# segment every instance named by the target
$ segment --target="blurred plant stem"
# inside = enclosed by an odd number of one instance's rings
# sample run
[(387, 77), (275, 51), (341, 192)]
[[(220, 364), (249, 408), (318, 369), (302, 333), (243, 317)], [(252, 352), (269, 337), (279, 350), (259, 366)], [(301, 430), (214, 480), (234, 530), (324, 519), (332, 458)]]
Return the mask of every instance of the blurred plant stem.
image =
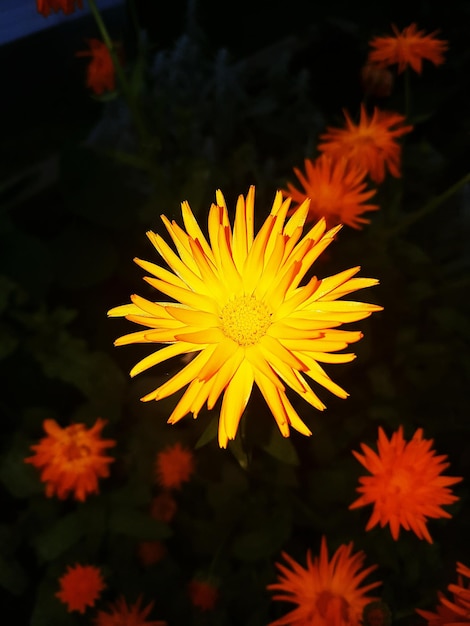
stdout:
[(386, 233), (387, 237), (395, 236), (405, 231), (412, 225), (432, 212), (461, 188), (466, 184), (470, 182), (470, 172), (441, 194), (432, 198), (432, 199), (416, 211), (408, 215)]
[[(101, 35), (104, 42), (111, 56), (120, 88), (131, 113), (142, 151), (142, 160), (138, 156), (137, 159), (141, 164), (147, 164), (144, 168), (151, 172), (155, 169), (153, 156), (156, 149), (158, 149), (158, 143), (148, 130), (141, 108), (129, 81), (124, 71), (117, 54), (116, 49), (94, 0), (88, 0), (89, 6)], [(133, 2), (129, 3), (132, 18), (138, 42), (139, 54), (142, 54), (142, 47), (137, 16)]]

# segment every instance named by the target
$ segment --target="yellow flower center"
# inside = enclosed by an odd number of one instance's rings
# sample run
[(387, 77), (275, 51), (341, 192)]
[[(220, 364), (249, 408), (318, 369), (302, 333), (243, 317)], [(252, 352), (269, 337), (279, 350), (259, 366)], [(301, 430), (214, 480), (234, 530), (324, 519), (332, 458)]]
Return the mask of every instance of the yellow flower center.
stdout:
[(256, 344), (266, 333), (271, 323), (271, 314), (266, 305), (252, 296), (241, 296), (231, 301), (224, 306), (221, 313), (221, 328), (223, 333), (241, 346), (248, 346)]

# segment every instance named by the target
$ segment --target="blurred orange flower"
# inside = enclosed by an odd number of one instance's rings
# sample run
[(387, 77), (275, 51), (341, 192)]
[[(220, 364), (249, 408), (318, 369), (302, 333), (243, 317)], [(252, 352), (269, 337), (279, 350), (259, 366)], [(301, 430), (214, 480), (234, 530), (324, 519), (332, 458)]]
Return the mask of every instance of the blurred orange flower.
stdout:
[(422, 73), (422, 60), (429, 60), (436, 66), (444, 63), (444, 53), (448, 48), (447, 41), (435, 38), (435, 33), (425, 35), (425, 31), (419, 30), (414, 22), (401, 32), (393, 25), (394, 36), (377, 36), (372, 39), (369, 44), (372, 49), (369, 53), (368, 60), (383, 67), (387, 67), (391, 65), (397, 65), (399, 74), (409, 66), (418, 73)]
[(453, 496), (449, 486), (462, 481), (461, 477), (442, 476), (442, 472), (449, 466), (446, 455), (437, 456), (432, 448), (433, 440), (422, 439), (423, 429), (418, 429), (410, 441), (406, 442), (403, 437), (403, 426), (393, 433), (389, 441), (383, 430), (379, 426), (378, 443), (378, 454), (365, 444), (361, 444), (363, 454), (353, 451), (354, 457), (373, 475), (359, 478), (360, 486), (356, 489), (362, 495), (348, 508), (353, 509), (373, 503), (373, 511), (365, 530), (369, 530), (379, 523), (382, 528), (389, 523), (392, 536), (396, 541), (399, 536), (400, 527), (414, 532), (418, 537), (432, 543), (426, 524), (426, 517), (435, 518), (452, 517), (440, 506), (454, 502), (460, 498)]
[(94, 626), (166, 626), (166, 622), (161, 620), (155, 621), (147, 621), (146, 619), (154, 606), (154, 602), (149, 603), (145, 608), (141, 608), (142, 600), (141, 596), (132, 607), (128, 605), (124, 597), (119, 597), (115, 603), (109, 604), (108, 611), (100, 610), (94, 618)]
[(457, 584), (449, 584), (448, 589), (453, 596), (453, 600), (449, 600), (442, 592), (438, 593), (439, 604), (437, 605), (435, 613), (426, 610), (416, 609), (417, 613), (427, 620), (429, 626), (464, 626), (470, 623), (470, 580), (465, 585), (463, 581), (463, 577), (470, 579), (470, 572), (470, 568), (457, 561), (457, 568), (458, 580)]
[(144, 566), (148, 567), (157, 563), (161, 561), (165, 557), (167, 553), (167, 549), (165, 545), (160, 541), (141, 541), (138, 546), (138, 555), (141, 562)]
[(307, 221), (315, 222), (324, 217), (329, 228), (341, 224), (345, 224), (353, 228), (359, 229), (371, 220), (361, 217), (364, 212), (377, 210), (379, 205), (363, 204), (375, 194), (376, 190), (367, 190), (367, 184), (364, 180), (368, 172), (344, 158), (334, 159), (328, 155), (323, 154), (314, 161), (305, 158), (305, 176), (298, 168), (294, 168), (294, 172), (302, 185), (303, 189), (299, 190), (290, 183), (287, 183), (288, 190), (283, 191), (285, 195), (290, 196), (297, 205), (302, 204), (306, 198), (310, 198), (310, 203)]
[(375, 107), (373, 114), (369, 117), (365, 108), (362, 103), (359, 124), (355, 125), (345, 110), (344, 114), (346, 119), (346, 128), (338, 128), (328, 127), (327, 132), (319, 137), (322, 142), (318, 146), (319, 150), (336, 158), (344, 157), (351, 160), (359, 167), (366, 170), (374, 182), (380, 183), (384, 180), (386, 167), (394, 177), (401, 177), (401, 147), (396, 140), (413, 129), (412, 125), (403, 125), (405, 117), (397, 113), (382, 111)]
[(150, 514), (155, 519), (166, 523), (170, 523), (174, 516), (177, 510), (177, 504), (171, 493), (168, 491), (164, 491), (160, 493), (152, 500)]
[(192, 605), (202, 611), (210, 611), (214, 609), (218, 598), (219, 592), (217, 587), (207, 580), (193, 579), (188, 585), (188, 592)]
[(37, 0), (37, 9), (39, 13), (46, 17), (49, 15), (51, 11), (55, 13), (59, 12), (61, 10), (66, 14), (70, 14), (75, 11), (75, 8), (83, 9), (83, 5), (82, 0)]
[(157, 482), (163, 487), (167, 489), (180, 489), (183, 483), (189, 481), (195, 469), (194, 458), (192, 451), (178, 443), (169, 446), (157, 454), (155, 467)]
[(71, 425), (63, 428), (54, 420), (48, 419), (43, 422), (43, 427), (47, 435), (36, 445), (30, 447), (36, 454), (25, 459), (25, 463), (30, 463), (41, 470), (41, 480), (46, 486), (46, 496), (51, 497), (56, 494), (58, 498), (63, 499), (71, 495), (77, 500), (84, 501), (89, 493), (98, 493), (98, 478), (109, 476), (109, 464), (115, 460), (111, 457), (102, 455), (104, 449), (115, 445), (115, 440), (101, 440), (101, 432), (107, 421), (100, 419), (89, 429), (82, 423)]
[(392, 74), (389, 70), (374, 63), (368, 62), (361, 68), (361, 83), (366, 94), (376, 97), (381, 98), (390, 96), (393, 88), (394, 78)]
[(89, 50), (76, 52), (76, 57), (91, 57), (87, 70), (86, 84), (96, 95), (100, 95), (106, 92), (114, 91), (116, 87), (115, 74), (115, 70), (112, 58), (107, 47), (102, 41), (95, 39), (88, 40)]
[(86, 607), (93, 607), (101, 592), (106, 586), (103, 580), (99, 568), (92, 566), (84, 566), (77, 564), (73, 566), (68, 566), (66, 573), (59, 579), (60, 589), (55, 595), (67, 606), (68, 612), (77, 611), (81, 613), (85, 612)]
[(268, 590), (279, 592), (272, 599), (297, 604), (297, 608), (271, 623), (270, 626), (304, 626), (312, 624), (316, 626), (360, 626), (364, 607), (370, 602), (377, 599), (366, 594), (382, 583), (376, 582), (360, 587), (362, 582), (377, 566), (373, 565), (363, 570), (365, 555), (362, 551), (352, 554), (353, 543), (340, 545), (330, 561), (325, 537), (322, 537), (320, 556), (312, 560), (311, 552), (307, 551), (307, 567), (304, 568), (286, 553), (282, 553), (290, 568), (280, 563), (275, 564), (280, 572), (277, 583), (268, 585)]

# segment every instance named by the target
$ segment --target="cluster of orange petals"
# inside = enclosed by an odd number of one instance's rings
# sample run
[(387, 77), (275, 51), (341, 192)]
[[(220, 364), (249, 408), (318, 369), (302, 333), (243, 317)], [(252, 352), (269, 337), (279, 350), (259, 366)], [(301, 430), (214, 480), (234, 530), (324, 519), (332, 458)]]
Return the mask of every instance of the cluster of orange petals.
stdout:
[(294, 172), (302, 185), (303, 189), (299, 190), (290, 183), (287, 184), (288, 189), (283, 192), (298, 205), (290, 210), (291, 214), (306, 198), (310, 198), (309, 212), (307, 218), (308, 222), (316, 222), (324, 216), (326, 220), (328, 229), (343, 223), (357, 230), (371, 221), (361, 216), (364, 212), (377, 210), (379, 205), (365, 204), (377, 191), (368, 189), (365, 180), (368, 172), (345, 158), (333, 159), (330, 155), (322, 154), (314, 161), (305, 158), (305, 175), (298, 168), (294, 168)]
[(402, 426), (388, 440), (382, 428), (379, 427), (377, 453), (365, 444), (361, 444), (363, 454), (353, 451), (354, 456), (372, 475), (359, 478), (360, 485), (356, 490), (362, 495), (348, 508), (352, 509), (372, 504), (373, 511), (365, 530), (369, 530), (378, 524), (383, 527), (389, 523), (392, 536), (397, 541), (401, 526), (406, 530), (411, 530), (420, 538), (433, 543), (426, 524), (427, 518), (451, 518), (450, 514), (441, 507), (459, 500), (448, 487), (461, 481), (461, 477), (442, 476), (442, 472), (449, 466), (446, 455), (437, 456), (432, 448), (433, 440), (422, 439), (423, 429), (418, 429), (410, 441), (405, 441)]
[(436, 38), (435, 33), (427, 34), (423, 30), (419, 30), (414, 22), (400, 32), (395, 25), (391, 25), (395, 36), (376, 36), (370, 42), (371, 50), (368, 57), (369, 62), (374, 63), (382, 67), (397, 65), (399, 74), (409, 67), (420, 74), (422, 71), (422, 60), (428, 60), (436, 66), (444, 63), (444, 53), (448, 47), (446, 41)]
[(83, 7), (83, 0), (37, 0), (37, 9), (39, 13), (46, 17), (52, 12), (56, 13), (62, 11), (66, 14), (70, 14), (75, 11), (75, 8), (82, 9)]
[[(450, 584), (447, 589), (452, 595), (454, 599), (450, 600), (442, 593), (438, 593), (439, 604), (437, 605), (435, 613), (430, 611), (416, 609), (417, 613), (427, 620), (429, 626), (465, 626), (470, 624), (470, 568), (461, 563), (457, 562), (457, 568), (458, 580), (457, 584)], [(466, 586), (463, 581), (463, 577), (468, 579)]]
[(89, 565), (84, 566), (77, 564), (73, 566), (68, 566), (66, 573), (59, 579), (60, 589), (55, 595), (67, 606), (68, 612), (77, 611), (83, 614), (87, 607), (92, 607), (100, 596), (101, 592), (106, 586), (104, 582), (99, 568)]
[(86, 82), (87, 86), (91, 91), (97, 95), (101, 95), (104, 93), (114, 91), (116, 87), (115, 70), (111, 55), (106, 45), (101, 41), (97, 39), (88, 39), (89, 50), (80, 51), (76, 53), (76, 57), (92, 57), (87, 67)]
[(412, 130), (413, 126), (404, 124), (406, 118), (400, 114), (393, 112), (381, 111), (376, 106), (370, 117), (362, 104), (358, 125), (354, 123), (346, 111), (344, 113), (346, 120), (346, 128), (327, 127), (327, 132), (320, 136), (319, 150), (335, 159), (343, 157), (352, 161), (358, 167), (366, 171), (372, 180), (377, 183), (383, 182), (387, 169), (393, 177), (401, 177), (401, 146), (396, 140)]
[(205, 580), (193, 579), (188, 585), (188, 595), (193, 606), (204, 612), (211, 611), (215, 608), (219, 594), (218, 589), (216, 586)]
[(36, 454), (25, 459), (25, 463), (29, 463), (41, 470), (41, 481), (46, 484), (46, 496), (51, 497), (56, 494), (59, 499), (64, 499), (70, 495), (79, 501), (84, 501), (89, 493), (98, 493), (98, 479), (109, 476), (109, 465), (114, 459), (103, 454), (104, 450), (115, 445), (115, 440), (101, 440), (101, 432), (107, 421), (100, 419), (89, 429), (82, 423), (75, 424), (62, 428), (54, 419), (46, 419), (42, 425), (47, 436), (41, 439), (38, 444), (30, 446)]
[(124, 597), (120, 597), (113, 603), (108, 606), (108, 611), (100, 610), (94, 618), (94, 626), (166, 626), (166, 622), (161, 620), (153, 621), (147, 621), (147, 617), (152, 610), (154, 603), (152, 602), (144, 608), (141, 608), (142, 600), (140, 596), (134, 605), (128, 605)]
[(359, 626), (362, 622), (362, 614), (365, 606), (378, 598), (367, 596), (368, 592), (380, 585), (379, 581), (360, 587), (363, 581), (377, 566), (373, 566), (363, 569), (365, 554), (361, 551), (353, 553), (353, 543), (340, 545), (330, 560), (324, 536), (321, 543), (320, 555), (313, 560), (310, 551), (307, 554), (307, 568), (303, 567), (288, 555), (281, 553), (289, 567), (280, 563), (275, 564), (280, 572), (277, 583), (268, 585), (268, 589), (277, 592), (272, 599), (296, 604), (297, 608), (271, 623), (270, 626), (305, 626), (309, 625), (322, 626)]
[(194, 456), (191, 450), (181, 445), (178, 441), (176, 444), (168, 446), (157, 454), (155, 464), (156, 479), (159, 485), (166, 489), (181, 489), (183, 483), (188, 482), (194, 472), (195, 468)]

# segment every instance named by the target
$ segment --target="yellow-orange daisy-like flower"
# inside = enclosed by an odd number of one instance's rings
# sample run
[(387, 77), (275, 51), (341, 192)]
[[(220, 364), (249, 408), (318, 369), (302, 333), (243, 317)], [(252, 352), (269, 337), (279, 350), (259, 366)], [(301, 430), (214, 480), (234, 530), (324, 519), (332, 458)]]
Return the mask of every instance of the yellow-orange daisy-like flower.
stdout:
[(48, 419), (42, 424), (47, 436), (41, 439), (39, 443), (30, 447), (36, 454), (25, 459), (25, 463), (29, 463), (41, 470), (41, 480), (46, 486), (46, 496), (51, 497), (55, 495), (60, 499), (64, 499), (71, 495), (77, 500), (84, 501), (89, 493), (98, 493), (98, 479), (109, 476), (109, 465), (114, 459), (103, 454), (104, 449), (114, 446), (115, 440), (101, 440), (101, 432), (107, 421), (100, 419), (89, 429), (83, 424), (74, 424), (63, 428), (54, 420)]
[(447, 41), (442, 40), (435, 37), (436, 33), (426, 34), (423, 30), (419, 30), (414, 22), (400, 32), (395, 25), (391, 25), (395, 36), (377, 36), (372, 39), (369, 44), (372, 49), (367, 57), (369, 61), (383, 67), (398, 65), (398, 73), (403, 72), (408, 66), (421, 75), (423, 60), (428, 60), (436, 66), (444, 64), (444, 53), (448, 48)]
[(75, 8), (83, 9), (83, 5), (82, 0), (37, 0), (37, 9), (39, 13), (46, 17), (52, 12), (56, 13), (62, 10), (66, 15), (70, 14), (75, 11)]
[(299, 180), (303, 189), (299, 190), (290, 183), (287, 184), (288, 189), (284, 191), (285, 195), (290, 196), (298, 206), (307, 198), (311, 199), (307, 221), (316, 222), (324, 216), (329, 228), (343, 223), (353, 228), (359, 229), (371, 220), (361, 217), (365, 212), (377, 210), (379, 205), (365, 204), (377, 191), (368, 189), (365, 180), (367, 171), (358, 167), (351, 162), (344, 158), (334, 159), (328, 155), (322, 154), (314, 161), (305, 158), (305, 176), (298, 168), (294, 168), (294, 172)]
[(77, 564), (73, 566), (68, 566), (66, 573), (59, 579), (60, 589), (55, 595), (67, 606), (68, 612), (77, 611), (83, 614), (87, 607), (93, 607), (101, 592), (106, 586), (103, 580), (100, 569), (94, 566)]
[(337, 299), (356, 290), (378, 284), (376, 279), (354, 278), (360, 268), (356, 267), (324, 279), (311, 278), (301, 284), (314, 262), (334, 239), (340, 227), (327, 231), (324, 218), (301, 236), (309, 210), (309, 201), (304, 202), (285, 223), (291, 199), (283, 200), (281, 191), (277, 193), (270, 214), (254, 236), (254, 186), (245, 198), (239, 195), (232, 229), (223, 194), (219, 191), (209, 213), (207, 241), (187, 203), (181, 204), (185, 229), (161, 216), (176, 248), (177, 253), (157, 234), (148, 232), (150, 240), (172, 271), (146, 261), (135, 259), (150, 275), (145, 281), (177, 302), (153, 302), (136, 295), (131, 297), (132, 303), (111, 309), (109, 316), (122, 316), (144, 326), (144, 330), (121, 337), (115, 345), (135, 343), (163, 343), (168, 345), (146, 357), (130, 371), (133, 376), (172, 357), (187, 354), (196, 355), (177, 374), (141, 399), (145, 401), (162, 399), (189, 385), (167, 421), (174, 423), (191, 411), (196, 418), (205, 402), (210, 410), (223, 393), (219, 424), (219, 445), (224, 448), (235, 436), (254, 384), (260, 389), (283, 435), (287, 438), (291, 426), (305, 435), (312, 434), (296, 412), (286, 394), (287, 385), (315, 408), (322, 410), (326, 407), (310, 387), (307, 376), (343, 399), (349, 395), (330, 379), (319, 363), (345, 363), (354, 359), (356, 355), (337, 353), (362, 337), (361, 332), (340, 330), (341, 324), (360, 320), (383, 308), (377, 305)]
[[(429, 626), (465, 626), (470, 624), (470, 568), (457, 561), (457, 568), (458, 580), (457, 584), (449, 584), (448, 589), (454, 598), (450, 601), (443, 593), (439, 592), (438, 595), (439, 603), (436, 608), (436, 612), (416, 609), (417, 613), (427, 620)], [(468, 579), (465, 585), (463, 579), (464, 577)]]
[(168, 446), (156, 455), (155, 469), (157, 481), (161, 486), (167, 489), (181, 489), (183, 483), (189, 481), (194, 471), (195, 467), (194, 456), (191, 450), (181, 445), (178, 441), (176, 444)]
[(201, 580), (195, 578), (188, 583), (188, 593), (192, 605), (204, 612), (211, 611), (214, 609), (218, 599), (219, 591), (217, 587), (208, 580)]
[(397, 541), (401, 527), (414, 532), (418, 537), (432, 543), (432, 539), (427, 528), (426, 518), (448, 518), (452, 516), (441, 507), (457, 501), (458, 497), (452, 494), (449, 486), (462, 481), (461, 477), (442, 476), (442, 472), (449, 466), (446, 455), (437, 456), (432, 448), (433, 440), (423, 439), (423, 429), (418, 429), (408, 443), (404, 438), (402, 426), (388, 440), (383, 429), (379, 427), (377, 453), (365, 444), (361, 444), (363, 454), (353, 451), (354, 456), (372, 475), (359, 478), (360, 485), (356, 490), (362, 495), (348, 508), (353, 509), (373, 503), (373, 511), (365, 530), (369, 530), (378, 524), (382, 527), (389, 523), (392, 536)]
[(89, 50), (76, 52), (76, 57), (92, 57), (87, 67), (86, 80), (87, 87), (97, 95), (101, 95), (106, 92), (114, 91), (116, 87), (115, 70), (111, 55), (107, 47), (102, 41), (95, 39), (88, 40)]
[(346, 119), (346, 128), (327, 127), (327, 132), (321, 135), (318, 149), (336, 159), (343, 157), (349, 159), (362, 169), (366, 170), (373, 181), (380, 184), (385, 178), (386, 168), (393, 177), (401, 177), (401, 146), (396, 140), (413, 129), (412, 125), (404, 125), (405, 117), (395, 112), (380, 111), (376, 106), (370, 118), (363, 104), (361, 105), (360, 120), (356, 125), (345, 110), (344, 114)]
[(353, 543), (341, 545), (329, 560), (326, 541), (323, 536), (319, 556), (312, 560), (311, 551), (307, 552), (307, 568), (303, 567), (284, 552), (282, 555), (288, 565), (275, 563), (280, 572), (277, 583), (268, 585), (267, 589), (277, 592), (272, 599), (297, 604), (296, 608), (284, 616), (272, 622), (269, 626), (305, 626), (309, 625), (322, 626), (360, 626), (364, 607), (378, 598), (369, 596), (368, 592), (380, 585), (380, 581), (361, 586), (363, 580), (378, 566), (374, 565), (364, 569), (365, 554), (361, 551), (353, 553)]
[(108, 611), (100, 610), (94, 618), (94, 626), (166, 626), (166, 622), (161, 620), (147, 621), (147, 617), (153, 608), (154, 602), (149, 603), (145, 608), (141, 608), (142, 600), (140, 596), (134, 605), (128, 605), (124, 597), (119, 597), (115, 603), (109, 604)]

